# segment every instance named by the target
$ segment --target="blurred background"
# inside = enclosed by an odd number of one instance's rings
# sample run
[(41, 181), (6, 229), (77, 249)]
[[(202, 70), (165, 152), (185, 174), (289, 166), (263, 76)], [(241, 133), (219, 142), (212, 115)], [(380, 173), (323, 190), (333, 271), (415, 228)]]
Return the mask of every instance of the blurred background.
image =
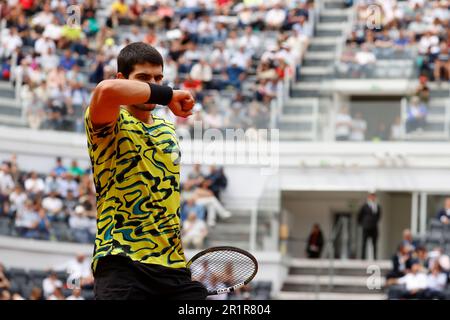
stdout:
[[(87, 151), (83, 115), (94, 87), (104, 79), (115, 78), (117, 53), (126, 45), (140, 40), (158, 48), (165, 60), (165, 84), (193, 91), (197, 101), (192, 118), (175, 118), (167, 108), (158, 108), (154, 113), (175, 123), (182, 140), (182, 219), (184, 228), (183, 237), (187, 259), (203, 248), (218, 245), (231, 245), (252, 251), (260, 263), (260, 272), (251, 284), (235, 294), (215, 297), (224, 299), (449, 299), (450, 205), (450, 100), (449, 1), (415, 0), (264, 0), (134, 0), (60, 1), (7, 0), (0, 3), (0, 247), (0, 298), (5, 299), (93, 299), (93, 281), (90, 266), (96, 229), (95, 193)], [(216, 153), (208, 154), (206, 137), (211, 130), (228, 144), (215, 144)], [(249, 134), (241, 142), (225, 136), (227, 129)], [(226, 161), (224, 155), (231, 155), (244, 161)], [(201, 193), (203, 198), (193, 201), (193, 195)]]

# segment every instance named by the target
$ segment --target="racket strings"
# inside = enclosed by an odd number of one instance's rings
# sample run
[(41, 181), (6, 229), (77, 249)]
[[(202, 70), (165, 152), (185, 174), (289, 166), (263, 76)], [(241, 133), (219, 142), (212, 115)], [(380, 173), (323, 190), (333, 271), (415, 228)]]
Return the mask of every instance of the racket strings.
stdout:
[(204, 284), (208, 291), (212, 291), (227, 288), (247, 281), (255, 272), (256, 266), (253, 260), (249, 257), (239, 252), (233, 251), (226, 251), (222, 250), (209, 252), (192, 262), (190, 268), (193, 280), (198, 281)]

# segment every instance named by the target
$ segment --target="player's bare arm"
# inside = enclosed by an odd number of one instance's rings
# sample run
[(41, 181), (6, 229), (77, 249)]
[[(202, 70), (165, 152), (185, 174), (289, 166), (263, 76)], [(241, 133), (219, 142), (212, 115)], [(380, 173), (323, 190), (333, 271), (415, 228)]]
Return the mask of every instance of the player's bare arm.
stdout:
[(175, 115), (181, 117), (187, 117), (192, 114), (191, 108), (193, 108), (195, 101), (192, 95), (189, 91), (181, 90), (172, 90), (167, 87), (136, 80), (122, 79), (111, 79), (100, 82), (95, 89), (93, 95), (89, 112), (92, 124), (98, 127), (113, 123), (118, 119), (119, 110), (121, 105), (148, 104), (157, 103), (167, 97), (160, 96), (166, 94), (170, 90), (172, 96), (168, 106)]

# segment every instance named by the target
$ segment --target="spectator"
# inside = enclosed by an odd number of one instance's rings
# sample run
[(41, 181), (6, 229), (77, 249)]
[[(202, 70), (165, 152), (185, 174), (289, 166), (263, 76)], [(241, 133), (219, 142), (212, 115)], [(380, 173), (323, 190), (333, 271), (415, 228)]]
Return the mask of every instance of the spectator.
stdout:
[(407, 250), (411, 252), (415, 251), (418, 246), (418, 242), (414, 240), (411, 232), (410, 229), (404, 229), (402, 235), (402, 239), (401, 244), (405, 246), (406, 246)]
[(75, 288), (72, 290), (72, 294), (69, 296), (68, 296), (66, 300), (85, 300), (84, 297), (81, 296), (81, 289), (79, 288)]
[(191, 198), (186, 199), (185, 203), (182, 205), (181, 212), (181, 219), (183, 223), (186, 220), (188, 216), (191, 212), (195, 212), (196, 215), (199, 220), (205, 220), (206, 216), (206, 212), (205, 207), (200, 205), (196, 204), (195, 199), (191, 197)]
[(85, 208), (81, 205), (77, 205), (74, 213), (69, 218), (69, 227), (73, 230), (73, 234), (77, 242), (84, 243), (88, 243), (92, 242), (94, 237), (90, 233), (90, 219), (87, 217)]
[(311, 259), (315, 259), (320, 258), (324, 243), (324, 239), (323, 234), (320, 228), (319, 224), (315, 223), (317, 224), (314, 224), (310, 234), (307, 241), (306, 251), (307, 257)]
[(49, 300), (67, 300), (62, 292), (62, 286), (56, 286), (52, 294), (46, 299)]
[(56, 165), (54, 169), (53, 170), (56, 174), (57, 176), (61, 176), (62, 174), (67, 172), (67, 168), (63, 165), (61, 157), (57, 157), (56, 160)]
[(350, 140), (355, 141), (364, 141), (365, 139), (365, 134), (367, 130), (367, 123), (363, 118), (363, 116), (361, 112), (356, 112), (355, 116), (352, 118)]
[(9, 214), (11, 217), (15, 217), (17, 211), (23, 211), (25, 204), (26, 199), (27, 201), (27, 195), (24, 191), (22, 186), (19, 184), (17, 184), (14, 190), (14, 191), (9, 194), (9, 204), (10, 202)]
[(371, 52), (368, 45), (364, 43), (361, 47), (362, 50), (357, 52), (355, 55), (355, 61), (359, 67), (359, 73), (360, 71), (362, 77), (369, 77), (369, 73), (372, 71), (377, 59), (373, 52)]
[(399, 284), (405, 286), (405, 290), (402, 292), (401, 297), (407, 299), (420, 299), (424, 297), (425, 290), (427, 289), (428, 282), (427, 275), (420, 271), (420, 264), (414, 260), (411, 265), (411, 271), (404, 276), (400, 278), (396, 279), (392, 279), (388, 282), (391, 284)]
[(195, 198), (197, 204), (205, 206), (207, 209), (207, 220), (208, 226), (213, 227), (216, 223), (216, 219), (217, 215), (224, 219), (231, 217), (232, 213), (225, 209), (215, 196), (213, 192), (209, 190), (210, 184), (210, 180), (204, 180), (197, 189), (196, 188), (193, 194)]
[(219, 200), (220, 200), (220, 195), (221, 191), (225, 189), (227, 187), (228, 181), (226, 176), (225, 176), (223, 167), (216, 167), (215, 165), (211, 165), (210, 167), (210, 171), (209, 175), (206, 176), (205, 179), (210, 181), (209, 185), (209, 189), (213, 192), (215, 197)]
[(35, 221), (34, 221), (29, 229), (25, 235), (25, 237), (44, 240), (49, 240), (50, 236), (50, 222), (43, 208), (39, 208), (37, 211), (37, 216)]
[(349, 111), (348, 107), (344, 106), (343, 106), (337, 114), (336, 117), (335, 128), (335, 132), (336, 140), (339, 141), (347, 141), (349, 138), (351, 133), (352, 123), (352, 119), (349, 113)]
[(7, 300), (11, 300), (11, 294), (9, 290), (3, 289), (4, 290), (0, 290), (0, 300), (4, 300), (3, 301)]
[(58, 199), (57, 192), (55, 191), (51, 191), (48, 196), (43, 199), (42, 202), (42, 206), (45, 211), (48, 215), (50, 220), (53, 221), (64, 221), (66, 217), (65, 216), (63, 209), (63, 202), (59, 197)]
[(368, 240), (371, 239), (372, 243), (373, 253), (373, 258), (377, 260), (377, 250), (378, 228), (378, 224), (380, 220), (381, 216), (381, 206), (377, 202), (376, 192), (372, 191), (368, 194), (366, 203), (360, 208), (358, 216), (358, 222), (362, 227), (363, 232), (362, 253), (362, 259), (366, 259), (366, 249)]
[(277, 3), (273, 8), (268, 11), (265, 18), (265, 22), (267, 26), (268, 27), (274, 29), (280, 29), (284, 22), (285, 22), (287, 15), (286, 16), (286, 11), (281, 3)]
[(30, 294), (29, 299), (30, 300), (43, 300), (43, 298), (42, 289), (38, 287), (33, 287)]
[(48, 298), (49, 297), (53, 294), (56, 288), (64, 286), (63, 285), (63, 283), (58, 279), (57, 275), (54, 271), (50, 271), (49, 275), (44, 279), (42, 285), (44, 297)]
[(407, 133), (419, 130), (423, 131), (426, 125), (427, 110), (424, 104), (422, 104), (417, 96), (414, 96), (411, 100), (408, 109), (406, 124), (406, 129)]
[(445, 298), (444, 290), (447, 284), (448, 278), (447, 273), (443, 272), (442, 268), (439, 264), (435, 264), (431, 270), (427, 277), (427, 288), (424, 293), (424, 299), (437, 299), (444, 300)]
[(198, 219), (196, 213), (192, 211), (193, 212), (189, 212), (187, 219), (183, 224), (182, 233), (182, 238), (185, 246), (188, 248), (194, 247), (196, 249), (202, 249), (204, 242), (204, 240), (208, 233), (208, 230), (206, 224), (203, 220)]
[(407, 272), (409, 268), (409, 267), (408, 263), (411, 258), (411, 252), (409, 247), (403, 244), (401, 244), (398, 249), (397, 253), (393, 256), (392, 260), (393, 268), (386, 276), (387, 280), (394, 278), (394, 279), (404, 277)]
[(9, 280), (8, 279), (5, 274), (5, 269), (3, 265), (3, 264), (0, 263), (0, 290), (9, 290), (11, 285)]
[(401, 140), (403, 137), (403, 127), (401, 122), (401, 118), (398, 116), (396, 117), (395, 118), (394, 122), (391, 126), (390, 136), (390, 140), (397, 141)]
[(437, 214), (436, 219), (440, 221), (442, 223), (446, 225), (448, 225), (450, 222), (450, 198), (446, 198), (445, 201), (444, 208), (440, 209), (438, 213)]
[(86, 255), (82, 253), (78, 253), (75, 259), (71, 259), (64, 263), (54, 268), (55, 270), (60, 271), (65, 271), (69, 275), (67, 279), (68, 283), (73, 284), (78, 284), (82, 289), (87, 288), (85, 289), (93, 288), (93, 281), (94, 279), (91, 271), (90, 262), (86, 259)]

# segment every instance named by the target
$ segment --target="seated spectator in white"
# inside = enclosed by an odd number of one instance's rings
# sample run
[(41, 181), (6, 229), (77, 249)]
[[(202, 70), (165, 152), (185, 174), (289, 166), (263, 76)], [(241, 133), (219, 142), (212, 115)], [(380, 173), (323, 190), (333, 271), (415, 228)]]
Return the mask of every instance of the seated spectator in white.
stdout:
[(61, 174), (59, 181), (60, 191), (61, 196), (64, 198), (67, 196), (67, 192), (70, 190), (73, 192), (75, 197), (79, 197), (79, 186), (78, 182), (74, 179), (74, 177), (71, 173), (67, 172)]
[(53, 292), (47, 299), (48, 300), (67, 300), (62, 292), (62, 286), (58, 286), (60, 287), (56, 287)]
[(40, 178), (38, 176), (36, 172), (32, 171), (30, 174), (29, 178), (26, 179), (24, 185), (25, 183), (25, 190), (33, 195), (41, 194), (45, 189), (44, 181)]
[(347, 106), (343, 106), (340, 110), (336, 115), (335, 126), (335, 132), (336, 140), (339, 141), (345, 141), (349, 140), (351, 132), (352, 124), (352, 119), (349, 113), (349, 109)]
[(444, 291), (446, 287), (448, 279), (448, 275), (444, 272), (443, 272), (442, 268), (439, 263), (435, 263), (427, 277), (427, 289), (425, 290), (424, 297), (426, 299), (445, 299)]
[(403, 298), (408, 299), (418, 299), (423, 298), (426, 289), (428, 284), (427, 274), (420, 271), (421, 266), (417, 261), (413, 261), (411, 265), (411, 271), (404, 276), (400, 278), (396, 279), (391, 279), (390, 283), (397, 283), (395, 284), (405, 285), (405, 290), (402, 295)]
[(49, 3), (45, 3), (43, 7), (43, 11), (38, 11), (38, 13), (34, 15), (31, 21), (31, 25), (34, 26), (38, 26), (42, 28), (42, 29), (46, 27), (48, 25), (52, 23), (54, 16)]
[(75, 288), (72, 290), (72, 294), (65, 299), (68, 300), (85, 300), (84, 297), (81, 296), (81, 289), (77, 288)]
[(192, 212), (196, 212), (197, 218), (201, 220), (205, 220), (206, 216), (206, 212), (205, 207), (200, 205), (196, 203), (194, 198), (190, 198), (186, 199), (186, 200), (182, 206), (180, 215), (181, 217), (181, 221), (183, 222), (187, 219), (188, 215)]
[(51, 191), (48, 196), (44, 197), (42, 201), (42, 206), (46, 211), (51, 221), (61, 220), (65, 220), (65, 214), (63, 210), (63, 201), (59, 198), (57, 193), (55, 190), (51, 190)]
[(92, 288), (94, 279), (91, 270), (91, 266), (90, 262), (86, 259), (86, 255), (82, 253), (78, 253), (75, 259), (71, 259), (64, 263), (60, 265), (54, 267), (54, 270), (59, 271), (65, 271), (68, 275), (67, 281), (72, 285), (77, 285), (82, 288)]
[(356, 112), (355, 116), (352, 118), (350, 140), (353, 141), (364, 141), (365, 139), (365, 134), (367, 130), (367, 123), (363, 118), (363, 114), (360, 112)]
[(197, 213), (193, 211), (188, 214), (188, 218), (184, 221), (182, 229), (182, 240), (184, 244), (187, 248), (192, 248), (199, 249), (203, 248), (204, 240), (208, 233), (207, 224), (202, 220), (197, 218)]
[(436, 219), (440, 221), (442, 223), (448, 225), (450, 222), (450, 198), (446, 198), (445, 201), (444, 208), (440, 209), (436, 216)]
[(51, 296), (57, 287), (62, 287), (63, 283), (58, 279), (57, 275), (54, 271), (50, 271), (50, 273), (43, 281), (42, 285), (44, 297), (47, 298)]
[(375, 64), (377, 60), (375, 55), (371, 50), (370, 52), (369, 46), (365, 43), (361, 45), (361, 51), (358, 51), (355, 55), (355, 61), (359, 66), (359, 71), (361, 72), (361, 76), (366, 77), (364, 76), (368, 76), (368, 72), (370, 72), (373, 65), (375, 65)]
[(239, 47), (243, 47), (247, 50), (247, 54), (251, 56), (255, 54), (260, 47), (261, 45), (261, 41), (259, 37), (255, 34), (252, 28), (253, 27), (247, 26), (244, 31), (244, 33), (239, 39)]
[(12, 27), (9, 29), (5, 29), (5, 31), (3, 35), (1, 40), (0, 55), (2, 57), (9, 58), (15, 50), (21, 47), (22, 47), (23, 43), (21, 38), (19, 35), (16, 27)]
[(213, 77), (213, 74), (212, 69), (206, 60), (206, 59), (202, 58), (198, 63), (194, 64), (190, 72), (190, 75), (193, 80), (197, 80), (201, 81), (205, 84), (206, 83), (207, 84), (211, 82)]
[(223, 206), (215, 196), (213, 192), (209, 190), (210, 182), (209, 180), (204, 180), (199, 187), (194, 190), (193, 195), (197, 204), (205, 206), (207, 209), (207, 224), (212, 227), (215, 226), (217, 217), (218, 216), (223, 219), (226, 219), (232, 216), (231, 212), (224, 208)]
[[(56, 46), (54, 41), (48, 37), (44, 36), (37, 39), (34, 45), (34, 49), (36, 53), (40, 54), (41, 56), (48, 55), (52, 54), (52, 53), (56, 52)], [(55, 67), (59, 64), (59, 59), (57, 56), (58, 62), (57, 60), (58, 63), (53, 66)], [(48, 67), (48, 64), (46, 63), (45, 67)], [(44, 58), (47, 59), (49, 58)]]
[(42, 35), (45, 37), (47, 37), (55, 41), (58, 41), (62, 36), (62, 26), (59, 25), (59, 22), (57, 17), (56, 16), (52, 19), (54, 20), (49, 24), (46, 25), (44, 31)]
[(85, 208), (81, 205), (79, 205), (75, 208), (75, 212), (69, 218), (69, 227), (73, 230), (73, 234), (77, 242), (84, 243), (89, 243), (92, 239), (90, 233), (90, 219), (87, 217)]
[(236, 63), (238, 67), (245, 70), (251, 67), (251, 55), (247, 50), (246, 46), (239, 44), (239, 49), (233, 52), (231, 56), (230, 62), (232, 63), (234, 62)]
[(32, 229), (35, 224), (39, 219), (38, 213), (36, 209), (36, 206), (31, 199), (27, 199), (24, 206), (23, 210), (19, 209), (16, 213), (15, 220), (15, 227), (18, 234), (23, 237), (27, 236), (28, 231)]
[(57, 193), (57, 195), (61, 195), (59, 194), (60, 190), (60, 185), (59, 180), (55, 171), (51, 171), (47, 177), (45, 179), (45, 187), (44, 192), (47, 194), (49, 194), (53, 191)]
[(283, 25), (285, 21), (287, 16), (287, 12), (286, 11), (281, 3), (277, 3), (273, 8), (268, 11), (265, 17), (265, 24), (270, 28), (275, 29), (279, 29)]
[(411, 98), (410, 103), (408, 107), (406, 123), (406, 132), (408, 133), (413, 132), (419, 130), (423, 131), (427, 123), (426, 121), (427, 113), (427, 109), (425, 105), (421, 103), (419, 97), (415, 96)]
[(0, 170), (0, 192), (5, 193), (5, 194), (9, 193), (13, 190), (15, 186), (13, 177), (12, 176), (10, 167), (7, 162), (8, 161), (4, 161), (1, 165)]

